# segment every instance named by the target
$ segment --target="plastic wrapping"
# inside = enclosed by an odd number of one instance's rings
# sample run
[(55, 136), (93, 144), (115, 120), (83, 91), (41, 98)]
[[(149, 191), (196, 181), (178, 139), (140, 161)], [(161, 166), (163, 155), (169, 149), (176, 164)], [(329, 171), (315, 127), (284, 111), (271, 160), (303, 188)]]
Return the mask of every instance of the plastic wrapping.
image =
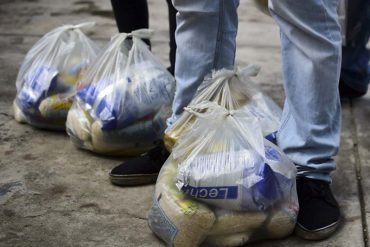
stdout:
[(175, 184), (175, 180), (178, 166), (176, 161), (171, 155), (161, 170), (156, 185), (153, 205), (149, 213), (148, 222), (151, 230), (169, 246), (180, 247), (213, 246), (225, 247), (240, 246), (253, 241), (259, 240), (283, 238), (291, 234), (295, 226), (295, 222), (297, 214), (297, 205), (295, 201), (284, 202), (279, 209), (273, 209), (266, 211), (245, 212), (243, 211), (233, 211), (215, 208), (193, 199), (178, 190)]
[[(214, 71), (210, 77), (206, 78), (200, 86), (189, 106), (195, 105), (204, 101), (209, 101), (214, 102), (223, 107), (229, 110), (235, 110), (239, 109), (259, 119), (259, 123), (262, 124), (262, 131), (266, 137), (277, 131), (280, 125), (281, 109), (253, 83), (250, 77), (258, 75), (259, 67), (255, 65), (250, 65), (243, 68), (236, 68), (233, 70), (223, 69), (218, 71)], [(164, 142), (167, 149), (171, 151), (177, 140), (185, 130), (192, 126), (196, 119), (195, 115), (185, 111), (173, 125), (166, 129), (164, 137)]]
[(77, 25), (65, 25), (55, 29), (44, 35), (30, 50), (27, 54), (22, 64), (16, 80), (17, 95), (13, 105), (16, 120), (20, 122), (26, 122), (36, 127), (60, 130), (64, 130), (68, 110), (71, 106), (76, 89), (76, 84), (79, 79), (90, 62), (96, 58), (99, 49), (80, 29), (86, 27), (90, 27), (95, 24), (90, 22)]
[(140, 29), (129, 34), (123, 33), (114, 36), (105, 51), (91, 66), (79, 83), (76, 99), (67, 119), (67, 131), (74, 143), (79, 147), (103, 154), (112, 155), (136, 155), (146, 151), (154, 146), (161, 139), (166, 125), (165, 122), (170, 113), (167, 106), (173, 98), (174, 84), (174, 78), (153, 55), (141, 39), (148, 38), (153, 34), (150, 30)]
[(281, 203), (298, 201), (295, 189), (296, 169), (294, 165), (278, 147), (264, 138), (260, 119), (255, 117), (252, 113), (245, 111), (241, 108), (237, 110), (227, 110), (213, 102), (204, 102), (185, 110), (196, 115), (197, 119), (190, 129), (183, 133), (174, 148), (172, 154), (179, 165), (176, 184), (178, 188), (194, 198), (216, 207), (233, 210), (246, 211), (265, 211), (274, 208), (279, 208)]

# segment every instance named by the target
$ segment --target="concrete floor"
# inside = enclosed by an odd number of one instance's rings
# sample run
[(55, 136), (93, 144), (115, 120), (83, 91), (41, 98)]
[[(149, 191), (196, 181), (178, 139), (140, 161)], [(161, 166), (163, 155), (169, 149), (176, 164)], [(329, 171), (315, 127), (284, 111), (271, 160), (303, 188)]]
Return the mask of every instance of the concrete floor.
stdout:
[[(123, 188), (114, 187), (109, 183), (108, 173), (121, 159), (97, 156), (77, 149), (71, 144), (66, 134), (38, 130), (26, 125), (21, 125), (13, 121), (11, 103), (15, 95), (15, 79), (20, 65), (26, 53), (35, 42), (47, 31), (62, 24), (77, 23), (88, 20), (96, 20), (97, 27), (89, 34), (102, 46), (116, 30), (110, 7), (110, 1), (86, 0), (1, 0), (0, 7), (0, 246), (104, 246), (147, 247), (165, 246), (151, 232), (147, 225), (147, 212), (150, 207), (154, 186)], [(370, 179), (362, 179), (370, 177), (370, 94), (360, 100), (343, 102), (343, 124), (341, 149), (338, 158), (338, 169), (334, 174), (333, 188), (341, 207), (344, 217), (344, 223), (339, 231), (327, 241), (315, 242), (303, 241), (294, 236), (282, 240), (259, 243), (249, 245), (261, 247), (320, 246), (357, 247), (368, 246), (368, 231), (370, 196)], [(248, 1), (242, 1), (240, 8), (240, 29), (238, 37), (237, 59), (239, 64), (254, 63), (261, 65), (263, 69), (256, 79), (266, 93), (270, 95), (281, 105), (283, 100), (278, 30), (270, 18), (261, 13)], [(156, 32), (153, 41), (153, 52), (168, 66), (168, 27), (165, 1), (149, 0), (151, 26)]]

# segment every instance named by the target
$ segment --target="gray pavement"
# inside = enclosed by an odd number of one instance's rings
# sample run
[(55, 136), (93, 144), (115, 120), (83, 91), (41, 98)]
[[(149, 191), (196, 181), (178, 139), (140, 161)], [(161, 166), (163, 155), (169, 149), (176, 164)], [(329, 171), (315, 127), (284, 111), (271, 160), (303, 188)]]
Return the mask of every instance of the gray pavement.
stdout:
[[(20, 65), (28, 49), (47, 31), (62, 24), (77, 23), (88, 20), (95, 20), (97, 24), (96, 28), (88, 34), (102, 46), (116, 30), (110, 7), (110, 1), (86, 0), (0, 0), (0, 7), (0, 246), (102, 246), (149, 247), (165, 246), (151, 232), (147, 225), (147, 212), (150, 207), (154, 186), (120, 188), (110, 185), (107, 172), (122, 160), (115, 158), (98, 156), (75, 148), (70, 142), (66, 134), (38, 130), (26, 125), (21, 125), (13, 121), (11, 103), (15, 95), (15, 79)], [(370, 177), (370, 94), (360, 100), (343, 102), (343, 124), (341, 149), (337, 159), (339, 168), (333, 174), (333, 188), (343, 212), (344, 223), (338, 232), (328, 240), (319, 242), (310, 242), (301, 240), (294, 236), (282, 240), (257, 243), (248, 246), (269, 247), (313, 246), (322, 247), (326, 246), (355, 247), (368, 246), (368, 233), (367, 228), (370, 218), (370, 180), (366, 178)], [(256, 80), (265, 92), (271, 96), (281, 105), (284, 97), (282, 87), (278, 29), (269, 17), (262, 14), (248, 0), (242, 0), (239, 12), (240, 16), (240, 28), (238, 39), (237, 59), (239, 64), (255, 63), (262, 66), (262, 70)], [(168, 65), (168, 39), (167, 8), (164, 0), (149, 0), (151, 26), (156, 32), (153, 41), (153, 52), (161, 59), (164, 64)]]

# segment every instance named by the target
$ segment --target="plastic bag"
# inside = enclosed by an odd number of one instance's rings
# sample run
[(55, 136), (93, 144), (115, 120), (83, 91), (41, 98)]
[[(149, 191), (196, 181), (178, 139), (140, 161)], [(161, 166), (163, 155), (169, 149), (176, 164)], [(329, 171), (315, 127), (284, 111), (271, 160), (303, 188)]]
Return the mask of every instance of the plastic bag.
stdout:
[(172, 153), (179, 165), (176, 184), (178, 188), (194, 198), (216, 207), (233, 210), (246, 211), (264, 211), (278, 207), (287, 201), (297, 201), (297, 196), (295, 190), (296, 169), (294, 165), (278, 147), (264, 138), (259, 119), (252, 114), (241, 109), (237, 110), (227, 110), (213, 102), (204, 102), (185, 110), (197, 116), (196, 122), (180, 138), (174, 148)]
[(74, 143), (79, 147), (103, 154), (112, 155), (136, 155), (146, 151), (157, 144), (164, 132), (166, 119), (170, 114), (167, 105), (172, 101), (175, 79), (154, 56), (149, 50), (147, 46), (141, 39), (148, 38), (153, 34), (150, 30), (140, 29), (129, 34), (123, 33), (114, 36), (105, 51), (92, 65), (81, 80), (78, 86), (78, 90), (74, 104), (68, 115), (67, 124), (67, 131)]
[[(204, 101), (209, 101), (214, 102), (223, 107), (229, 110), (234, 110), (239, 109), (258, 118), (265, 136), (271, 140), (274, 134), (280, 126), (281, 110), (268, 96), (264, 95), (261, 91), (252, 81), (249, 77), (258, 75), (260, 68), (254, 64), (243, 68), (236, 68), (233, 70), (223, 69), (218, 71), (214, 71), (211, 76), (206, 78), (200, 86), (189, 106), (195, 105)], [(194, 114), (189, 113), (185, 111), (176, 121), (173, 125), (166, 129), (164, 137), (164, 142), (167, 149), (171, 151), (177, 140), (185, 130), (192, 126), (196, 118)]]
[(170, 246), (178, 247), (215, 246), (225, 247), (240, 246), (253, 241), (265, 239), (276, 239), (285, 237), (292, 233), (295, 226), (295, 222), (297, 214), (297, 207), (296, 202), (287, 202), (278, 209), (266, 211), (247, 212), (241, 211), (232, 211), (215, 208), (193, 199), (177, 189), (175, 182), (177, 171), (177, 162), (171, 155), (161, 170), (156, 184), (153, 205), (149, 212), (148, 219), (149, 226), (154, 233)]
[(44, 128), (60, 130), (64, 130), (67, 113), (72, 104), (77, 82), (90, 62), (96, 58), (99, 49), (80, 29), (86, 27), (91, 27), (95, 23), (83, 23), (78, 25), (65, 25), (51, 31), (42, 37), (30, 50), (27, 54), (16, 79), (17, 95), (13, 105), (15, 114), (15, 119), (20, 122), (26, 122), (34, 126)]

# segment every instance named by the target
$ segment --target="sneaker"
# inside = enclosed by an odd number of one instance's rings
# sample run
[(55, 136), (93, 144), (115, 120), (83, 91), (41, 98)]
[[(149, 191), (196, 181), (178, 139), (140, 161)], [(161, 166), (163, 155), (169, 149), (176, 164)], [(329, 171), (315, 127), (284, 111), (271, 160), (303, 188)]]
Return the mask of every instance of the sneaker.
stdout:
[(111, 183), (115, 185), (122, 186), (131, 186), (149, 184), (155, 183), (160, 170), (163, 165), (169, 156), (169, 152), (165, 148), (163, 144), (161, 144), (146, 153), (145, 153), (138, 157), (129, 160), (119, 165), (112, 169), (109, 175)]
[(322, 240), (332, 235), (338, 227), (340, 222), (340, 213), (338, 204), (332, 193), (328, 182), (301, 177), (297, 179), (297, 190), (300, 209), (295, 230), (296, 235), (304, 239), (311, 240)]

